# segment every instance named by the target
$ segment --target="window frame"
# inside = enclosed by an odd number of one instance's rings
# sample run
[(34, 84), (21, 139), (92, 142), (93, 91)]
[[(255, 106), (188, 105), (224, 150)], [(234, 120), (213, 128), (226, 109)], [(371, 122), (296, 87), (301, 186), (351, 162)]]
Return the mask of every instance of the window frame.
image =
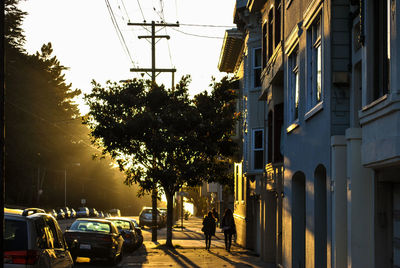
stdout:
[[(264, 165), (265, 161), (265, 137), (264, 129), (262, 128), (256, 128), (252, 129), (252, 166), (253, 170), (263, 170)], [(256, 152), (262, 152), (262, 164), (261, 168), (256, 167)], [(259, 131), (261, 132), (261, 147), (257, 148), (256, 147), (256, 132), (260, 132)]]
[(296, 44), (293, 49), (288, 56), (288, 114), (288, 123), (290, 124), (297, 123), (299, 120), (300, 93), (301, 90), (300, 85), (300, 67), (299, 46), (300, 45)]
[(307, 111), (310, 111), (321, 103), (323, 103), (324, 95), (324, 77), (323, 79), (324, 71), (324, 62), (323, 33), (323, 14), (322, 10), (318, 10), (315, 16), (314, 16), (307, 29), (307, 40), (306, 44), (307, 62), (307, 66), (306, 70), (307, 74), (307, 97), (306, 99)]
[[(256, 47), (252, 49), (252, 56), (253, 54), (252, 61), (252, 88), (254, 89), (258, 89), (262, 87), (261, 75), (263, 66), (262, 61), (262, 48), (260, 47)], [(257, 55), (256, 51), (258, 50), (259, 52), (259, 58), (258, 60), (259, 64), (260, 65), (256, 66), (257, 59)], [(258, 79), (259, 83), (258, 87), (256, 83), (257, 79), (257, 69), (259, 73), (259, 77)]]

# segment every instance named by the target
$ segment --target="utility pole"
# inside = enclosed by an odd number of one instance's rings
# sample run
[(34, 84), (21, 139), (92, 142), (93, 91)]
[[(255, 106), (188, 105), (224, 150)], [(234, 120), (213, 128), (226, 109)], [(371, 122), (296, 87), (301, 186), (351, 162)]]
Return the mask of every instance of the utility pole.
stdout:
[[(163, 38), (170, 39), (170, 35), (156, 35), (156, 27), (179, 27), (179, 23), (174, 24), (164, 23), (157, 23), (153, 20), (150, 24), (145, 22), (141, 23), (128, 23), (128, 26), (151, 26), (151, 35), (147, 36), (138, 36), (139, 39), (146, 38), (151, 39), (152, 59), (152, 64), (151, 68), (131, 68), (130, 71), (133, 72), (143, 72), (147, 73), (151, 72), (152, 87), (154, 87), (156, 83), (156, 77), (159, 73), (164, 72), (172, 72), (172, 83), (174, 83), (174, 74), (176, 71), (176, 69), (156, 69), (156, 38)], [(158, 216), (157, 203), (157, 190), (154, 186), (152, 194), (152, 241), (157, 243), (157, 220)], [(153, 167), (155, 167), (155, 163), (153, 158)], [(172, 84), (172, 89), (174, 88), (174, 84)]]

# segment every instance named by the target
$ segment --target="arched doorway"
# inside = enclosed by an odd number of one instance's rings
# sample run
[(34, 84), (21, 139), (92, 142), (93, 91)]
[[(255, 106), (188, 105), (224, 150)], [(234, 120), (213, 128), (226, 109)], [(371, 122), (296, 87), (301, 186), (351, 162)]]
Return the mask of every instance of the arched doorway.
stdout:
[(314, 178), (315, 206), (314, 205), (315, 213), (314, 221), (315, 230), (314, 228), (315, 236), (315, 267), (326, 267), (327, 257), (327, 208), (326, 169), (323, 165), (319, 164), (315, 170), (314, 174)]
[(305, 190), (305, 177), (304, 173), (300, 172), (296, 172), (292, 179), (292, 192), (293, 196), (292, 203), (292, 262), (292, 267), (305, 267), (305, 235), (306, 221)]

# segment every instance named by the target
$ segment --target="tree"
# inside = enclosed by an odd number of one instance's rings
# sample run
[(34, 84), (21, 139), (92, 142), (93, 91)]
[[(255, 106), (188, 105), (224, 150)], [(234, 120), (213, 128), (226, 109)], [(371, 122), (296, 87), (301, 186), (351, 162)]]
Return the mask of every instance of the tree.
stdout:
[(234, 114), (234, 108), (235, 92), (229, 88), (234, 80), (225, 78), (220, 82), (213, 82), (213, 92), (209, 94), (204, 92), (190, 99), (188, 92), (189, 77), (183, 77), (174, 90), (145, 81), (137, 79), (122, 84), (107, 82), (105, 89), (93, 80), (93, 92), (84, 97), (90, 109), (86, 123), (90, 126), (93, 139), (103, 150), (103, 154), (109, 154), (118, 161), (120, 168), (126, 175), (125, 184), (137, 183), (143, 191), (151, 191), (156, 187), (167, 196), (167, 246), (172, 246), (172, 221), (173, 197), (184, 185), (189, 186), (199, 185), (203, 180), (212, 181), (229, 178), (228, 174), (229, 162), (224, 160), (235, 152), (236, 145), (231, 139), (235, 123)]

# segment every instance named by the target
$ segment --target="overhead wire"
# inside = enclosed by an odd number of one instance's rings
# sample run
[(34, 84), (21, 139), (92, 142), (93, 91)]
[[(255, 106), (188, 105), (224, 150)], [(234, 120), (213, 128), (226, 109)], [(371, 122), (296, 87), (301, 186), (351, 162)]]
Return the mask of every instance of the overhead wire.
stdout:
[(224, 39), (223, 37), (211, 36), (202, 35), (185, 32), (177, 29), (172, 28), (173, 30), (186, 35), (202, 38), (218, 39)]
[(132, 64), (135, 66), (135, 64), (132, 57), (128, 47), (126, 43), (125, 39), (120, 29), (117, 21), (116, 20), (114, 13), (108, 0), (105, 0), (106, 5), (110, 15), (111, 20), (115, 29), (120, 42), (128, 56)]
[[(163, 0), (160, 0), (161, 16), (160, 16), (163, 21), (167, 21), (165, 20), (164, 5)], [(169, 55), (171, 66), (172, 67), (173, 67), (173, 63), (171, 51), (170, 46), (169, 39), (167, 39), (167, 43)], [(167, 29), (165, 26), (164, 30), (165, 28), (165, 34), (168, 35)]]

